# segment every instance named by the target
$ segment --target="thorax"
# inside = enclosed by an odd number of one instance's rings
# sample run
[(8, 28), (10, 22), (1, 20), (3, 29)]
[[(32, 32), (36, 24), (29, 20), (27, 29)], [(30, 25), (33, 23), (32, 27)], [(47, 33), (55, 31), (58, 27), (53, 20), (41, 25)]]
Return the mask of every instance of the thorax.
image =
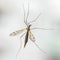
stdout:
[(26, 31), (30, 31), (30, 29), (31, 25), (30, 25), (29, 26), (28, 25), (26, 29), (28, 30)]

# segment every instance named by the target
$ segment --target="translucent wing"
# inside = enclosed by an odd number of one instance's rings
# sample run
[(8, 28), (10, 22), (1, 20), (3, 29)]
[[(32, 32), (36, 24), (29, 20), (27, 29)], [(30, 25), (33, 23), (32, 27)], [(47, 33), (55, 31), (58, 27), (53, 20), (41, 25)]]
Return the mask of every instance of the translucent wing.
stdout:
[(35, 42), (35, 38), (31, 31), (29, 31), (29, 39), (34, 42)]
[(25, 29), (21, 29), (23, 30), (18, 30), (14, 32), (11, 33), (10, 36), (15, 36), (23, 32)]
[(35, 38), (31, 32), (30, 30), (29, 32), (29, 37), (31, 41), (33, 41), (36, 46), (37, 46), (39, 50), (45, 54), (46, 54), (46, 52), (40, 48), (36, 42), (35, 43)]

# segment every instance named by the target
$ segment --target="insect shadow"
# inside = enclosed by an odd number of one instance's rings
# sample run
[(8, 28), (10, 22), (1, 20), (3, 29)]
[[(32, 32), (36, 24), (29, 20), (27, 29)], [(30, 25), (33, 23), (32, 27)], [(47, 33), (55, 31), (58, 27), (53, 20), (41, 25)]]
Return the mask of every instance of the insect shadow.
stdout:
[[(28, 12), (27, 12), (27, 16), (25, 16), (26, 14), (25, 14), (25, 9), (23, 4), (23, 10), (24, 10), (24, 22), (26, 24), (27, 27), (20, 30), (17, 30), (17, 31), (11, 33), (10, 36), (15, 36), (22, 33), (22, 32), (26, 30), (26, 32), (23, 35), (21, 35), (21, 38), (25, 35), (24, 48), (25, 48), (28, 41), (28, 37), (39, 49), (41, 51), (46, 54), (46, 52), (39, 47), (38, 44), (37, 45), (35, 41), (36, 41), (34, 35), (32, 33), (31, 30), (34, 30), (34, 29), (50, 30), (50, 29), (45, 29), (45, 28), (31, 28), (32, 25), (31, 23), (36, 22), (36, 20), (40, 17), (41, 13), (35, 19), (29, 22), (27, 22), (29, 16), (29, 4), (28, 4)], [(18, 53), (19, 53), (19, 50)], [(25, 34), (26, 34), (26, 35)], [(20, 50), (20, 49), (19, 49)]]

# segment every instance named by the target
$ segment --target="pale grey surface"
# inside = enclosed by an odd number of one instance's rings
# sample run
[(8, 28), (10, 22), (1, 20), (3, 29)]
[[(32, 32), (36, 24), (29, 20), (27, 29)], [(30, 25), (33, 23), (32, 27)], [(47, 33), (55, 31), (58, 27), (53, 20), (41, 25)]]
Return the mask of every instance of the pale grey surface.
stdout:
[[(51, 54), (51, 52), (55, 53), (56, 52), (57, 54), (60, 54), (60, 0), (31, 0), (29, 1), (30, 9), (29, 21), (32, 20), (41, 12), (42, 14), (38, 20), (37, 19), (36, 23), (32, 24), (33, 26), (31, 27), (41, 27), (50, 29), (51, 28), (56, 29), (54, 30), (36, 30), (32, 31), (35, 37), (36, 37), (36, 41), (41, 48), (47, 52)], [(16, 57), (15, 56), (20, 46), (20, 35), (15, 37), (10, 37), (9, 34), (14, 31), (20, 29), (24, 28), (25, 25), (23, 19), (24, 21), (23, 16), (23, 5), (22, 7), (23, 3), (24, 3), (26, 11), (27, 14), (28, 2), (28, 0), (23, 1), (25, 0), (20, 1), (22, 0), (0, 0), (0, 8), (2, 12), (2, 14), (0, 16), (0, 48), (2, 47), (4, 53), (2, 53), (1, 57), (0, 55), (0, 60), (16, 60)], [(30, 41), (29, 41), (25, 49), (23, 47), (21, 50), (17, 58), (17, 60), (38, 60), (42, 59), (40, 60), (46, 60), (43, 58), (49, 57), (44, 55), (43, 54), (40, 50), (39, 52), (39, 49)], [(24, 42), (24, 38), (23, 36), (22, 43)], [(52, 51), (56, 51), (54, 52)]]

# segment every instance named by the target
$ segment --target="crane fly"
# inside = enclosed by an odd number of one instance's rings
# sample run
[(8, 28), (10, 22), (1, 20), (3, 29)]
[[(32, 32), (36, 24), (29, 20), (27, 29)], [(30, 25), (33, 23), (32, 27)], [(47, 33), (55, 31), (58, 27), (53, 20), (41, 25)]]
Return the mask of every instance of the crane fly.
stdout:
[(23, 29), (19, 30), (16, 31), (11, 33), (10, 36), (15, 36), (22, 33), (25, 29), (26, 31), (26, 33), (25, 33), (20, 37), (24, 36), (24, 34), (26, 34), (25, 37), (24, 48), (25, 48), (28, 41), (28, 37), (33, 43), (35, 43), (35, 44), (43, 53), (47, 53), (41, 49), (38, 45), (37, 43), (36, 45), (35, 41), (36, 41), (34, 36), (31, 31), (31, 30), (36, 29), (48, 30), (49, 29), (41, 28), (31, 28), (32, 25), (30, 24), (34, 22), (40, 17), (41, 13), (33, 20), (28, 23), (27, 21), (29, 16), (29, 6), (28, 4), (28, 9), (27, 16), (25, 18), (26, 13), (25, 15), (25, 9), (23, 4), (24, 16), (24, 23), (25, 23), (27, 27)]

